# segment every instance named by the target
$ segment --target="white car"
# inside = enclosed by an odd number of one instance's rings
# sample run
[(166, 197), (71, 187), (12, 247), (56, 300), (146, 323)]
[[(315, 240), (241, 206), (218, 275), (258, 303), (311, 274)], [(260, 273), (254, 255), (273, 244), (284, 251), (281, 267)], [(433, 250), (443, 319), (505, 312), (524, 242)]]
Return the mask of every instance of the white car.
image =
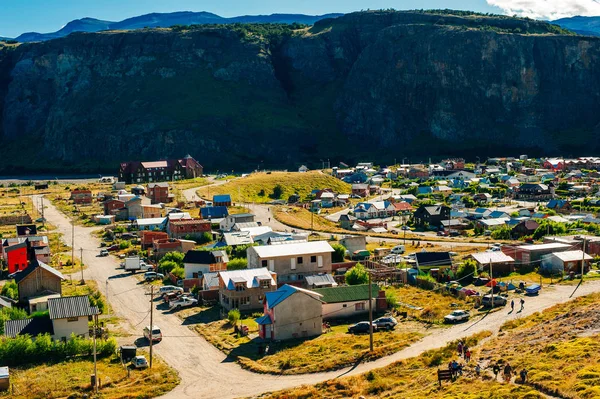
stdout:
[(192, 298), (183, 296), (179, 298), (170, 302), (169, 307), (171, 309), (180, 309), (186, 307), (193, 306), (197, 305), (198, 301), (199, 300)]
[(167, 293), (176, 293), (178, 292), (183, 293), (183, 288), (171, 285), (168, 285), (160, 287), (159, 292), (159, 293), (161, 296)]
[(391, 253), (399, 255), (404, 254), (405, 250), (405, 246), (403, 245), (397, 245), (391, 249)]
[(132, 359), (131, 364), (132, 367), (136, 369), (143, 369), (148, 367), (148, 363), (145, 357), (140, 355)]
[(465, 310), (456, 310), (444, 317), (444, 321), (447, 323), (455, 323), (468, 320), (470, 316), (469, 312)]

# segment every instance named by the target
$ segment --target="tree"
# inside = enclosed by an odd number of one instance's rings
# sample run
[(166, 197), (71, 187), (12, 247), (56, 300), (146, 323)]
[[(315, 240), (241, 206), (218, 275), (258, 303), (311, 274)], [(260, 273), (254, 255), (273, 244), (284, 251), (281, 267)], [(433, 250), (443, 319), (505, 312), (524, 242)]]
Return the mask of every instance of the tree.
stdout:
[(277, 184), (273, 189), (272, 196), (270, 196), (274, 199), (280, 199), (283, 194), (283, 187), (279, 184)]
[(168, 252), (161, 258), (160, 263), (164, 262), (169, 261), (175, 262), (177, 266), (183, 266), (183, 260), (185, 256), (186, 255), (180, 252)]
[(457, 272), (457, 277), (459, 280), (468, 278), (469, 277), (473, 277), (477, 269), (477, 265), (475, 261), (472, 259), (467, 259), (464, 263), (459, 266)]
[(247, 259), (243, 258), (234, 258), (229, 261), (227, 265), (227, 270), (236, 270), (247, 269), (248, 264)]
[(228, 316), (227, 317), (230, 324), (235, 327), (237, 324), (237, 323), (241, 317), (240, 311), (237, 309), (233, 309), (228, 312)]
[(491, 236), (494, 239), (503, 239), (508, 240), (511, 238), (511, 234), (512, 230), (509, 226), (504, 225), (499, 228), (492, 231)]
[(360, 263), (357, 263), (356, 265), (345, 273), (345, 278), (346, 284), (350, 285), (354, 285), (367, 284), (369, 279), (368, 272), (366, 268)]
[(385, 292), (386, 296), (386, 301), (389, 308), (392, 309), (396, 308), (398, 305), (398, 300), (395, 291), (389, 290)]
[(12, 281), (7, 282), (2, 288), (0, 295), (5, 296), (12, 299), (18, 299), (18, 287), (14, 280), (10, 280)]
[(334, 250), (333, 254), (332, 255), (332, 260), (335, 264), (336, 263), (344, 262), (345, 257), (346, 249), (343, 245), (335, 243), (331, 245)]

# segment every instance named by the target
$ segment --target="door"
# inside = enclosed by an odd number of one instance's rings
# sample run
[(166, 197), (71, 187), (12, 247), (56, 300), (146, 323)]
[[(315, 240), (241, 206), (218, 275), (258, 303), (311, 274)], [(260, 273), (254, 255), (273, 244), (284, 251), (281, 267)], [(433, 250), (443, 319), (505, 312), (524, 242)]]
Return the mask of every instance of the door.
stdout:
[(296, 258), (291, 258), (290, 261), (290, 265), (292, 270), (295, 270), (296, 268)]
[(317, 259), (318, 266), (319, 268), (323, 267), (323, 258), (322, 256), (318, 256)]
[(268, 266), (270, 271), (274, 271), (274, 260), (272, 259), (270, 260), (268, 260)]

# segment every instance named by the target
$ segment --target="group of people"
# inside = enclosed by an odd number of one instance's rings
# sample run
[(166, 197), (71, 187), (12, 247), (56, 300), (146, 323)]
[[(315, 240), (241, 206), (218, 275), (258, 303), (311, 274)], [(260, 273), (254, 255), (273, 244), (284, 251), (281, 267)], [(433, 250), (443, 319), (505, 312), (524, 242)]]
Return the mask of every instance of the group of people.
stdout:
[[(520, 298), (520, 303), (521, 307), (519, 312), (523, 311), (525, 302), (526, 301), (522, 298)], [(512, 300), (511, 301), (511, 314), (514, 311), (515, 303), (514, 299)]]
[[(510, 382), (513, 372), (515, 371), (508, 361), (502, 367), (500, 363), (496, 363), (492, 368), (494, 375), (495, 380), (502, 369), (503, 370), (504, 380), (506, 382)], [(525, 384), (527, 379), (528, 371), (524, 368), (518, 373), (521, 379), (521, 383)]]
[(466, 344), (461, 341), (459, 341), (457, 348), (459, 357), (463, 357), (467, 363), (469, 363), (471, 359), (471, 351)]

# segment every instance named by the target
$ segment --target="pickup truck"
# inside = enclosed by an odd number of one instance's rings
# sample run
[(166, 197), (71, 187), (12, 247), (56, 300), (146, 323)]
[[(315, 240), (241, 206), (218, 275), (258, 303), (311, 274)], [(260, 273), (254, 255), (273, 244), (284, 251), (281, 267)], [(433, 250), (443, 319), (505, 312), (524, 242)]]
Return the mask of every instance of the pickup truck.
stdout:
[(171, 309), (180, 309), (184, 307), (193, 306), (197, 305), (198, 301), (196, 299), (184, 296), (170, 302), (169, 307)]

